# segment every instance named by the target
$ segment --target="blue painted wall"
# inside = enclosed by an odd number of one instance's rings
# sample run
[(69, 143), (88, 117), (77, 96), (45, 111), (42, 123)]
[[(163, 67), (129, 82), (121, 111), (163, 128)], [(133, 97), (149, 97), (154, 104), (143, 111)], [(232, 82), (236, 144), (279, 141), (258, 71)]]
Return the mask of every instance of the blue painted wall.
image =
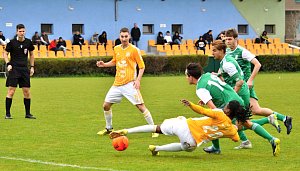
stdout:
[[(184, 39), (195, 39), (212, 28), (214, 37), (221, 31), (228, 28), (236, 28), (238, 24), (247, 24), (247, 22), (240, 14), (230, 0), (167, 0), (163, 1), (159, 0), (118, 0), (117, 5), (117, 21), (115, 21), (114, 6), (114, 0), (53, 0), (49, 1), (45, 0), (1, 0), (0, 3), (0, 28), (4, 33), (7, 38), (11, 38), (15, 33), (15, 26), (20, 23), (25, 24), (27, 31), (26, 36), (31, 38), (35, 31), (40, 32), (40, 27), (41, 23), (46, 23), (53, 24), (54, 35), (49, 35), (50, 39), (57, 38), (61, 36), (65, 39), (72, 39), (72, 24), (84, 24), (84, 38), (89, 40), (93, 33), (96, 31), (100, 34), (104, 29), (108, 34), (108, 39), (117, 39), (120, 27), (127, 27), (131, 29), (133, 27), (133, 23), (137, 22), (142, 31), (142, 24), (154, 24), (154, 34), (148, 35), (142, 35), (139, 45), (140, 49), (147, 50), (147, 41), (150, 39), (155, 39), (159, 31), (165, 32), (171, 29), (172, 24), (183, 24), (183, 35)], [(256, 35), (254, 30), (249, 26), (249, 34), (240, 36), (241, 38), (245, 38), (249, 37), (254, 38)], [(13, 23), (12, 27), (6, 27), (6, 23)], [(166, 24), (166, 28), (160, 28), (160, 24)], [(74, 9), (69, 10), (69, 6)]]

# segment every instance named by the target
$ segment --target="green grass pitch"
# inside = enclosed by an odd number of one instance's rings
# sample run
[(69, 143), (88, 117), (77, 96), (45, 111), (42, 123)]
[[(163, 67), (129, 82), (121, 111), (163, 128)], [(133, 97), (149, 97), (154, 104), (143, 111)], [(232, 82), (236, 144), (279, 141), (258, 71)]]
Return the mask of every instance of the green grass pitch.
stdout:
[[(0, 170), (7, 171), (29, 171), (34, 170), (38, 171), (45, 170), (57, 171), (74, 170), (148, 170), (176, 170), (180, 171), (187, 170), (281, 170), (298, 170), (300, 166), (299, 130), (300, 119), (299, 115), (300, 109), (300, 73), (279, 73), (267, 74), (263, 73), (258, 75), (255, 82), (255, 88), (260, 100), (260, 105), (288, 115), (293, 116), (293, 129), (290, 135), (286, 135), (286, 129), (281, 121), (282, 132), (278, 133), (270, 124), (264, 126), (270, 133), (281, 140), (281, 152), (279, 157), (273, 157), (271, 146), (268, 142), (251, 131), (245, 131), (253, 145), (253, 149), (247, 150), (236, 150), (232, 148), (240, 144), (233, 142), (229, 139), (221, 139), (222, 155), (208, 155), (201, 149), (212, 143), (204, 144), (193, 152), (161, 152), (159, 156), (153, 157), (147, 149), (149, 144), (160, 145), (178, 141), (177, 137), (166, 136), (162, 135), (154, 140), (149, 133), (134, 134), (128, 135), (129, 141), (129, 148), (122, 152), (114, 150), (108, 137), (100, 137), (95, 133), (104, 128), (105, 124), (102, 109), (103, 100), (114, 79), (113, 77), (37, 78), (32, 78), (32, 112), (38, 119), (30, 120), (24, 118), (23, 93), (18, 89), (13, 100), (12, 115), (14, 119), (10, 120), (4, 120), (5, 108), (5, 99), (6, 91), (4, 79), (0, 79), (0, 84), (4, 86), (0, 91), (1, 96), (0, 113)], [(142, 94), (147, 107), (151, 112), (155, 122), (159, 124), (165, 119), (182, 115), (188, 117), (195, 117), (200, 116), (182, 105), (179, 100), (185, 98), (194, 102), (198, 101), (195, 92), (195, 85), (189, 86), (184, 76), (163, 76), (159, 77), (142, 77)], [(121, 103), (113, 106), (113, 124), (115, 129), (127, 128), (146, 124), (144, 118), (134, 106), (125, 99)]]

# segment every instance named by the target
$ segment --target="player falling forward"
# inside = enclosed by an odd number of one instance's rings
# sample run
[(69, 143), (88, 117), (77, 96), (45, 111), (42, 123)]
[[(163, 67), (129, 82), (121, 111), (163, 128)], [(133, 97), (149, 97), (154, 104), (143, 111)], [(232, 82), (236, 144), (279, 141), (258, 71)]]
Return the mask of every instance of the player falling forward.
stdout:
[[(187, 119), (182, 116), (175, 118), (167, 119), (160, 125), (147, 125), (126, 129), (111, 132), (109, 137), (114, 138), (120, 136), (134, 133), (153, 132), (168, 135), (174, 135), (179, 137), (180, 143), (173, 143), (160, 146), (149, 145), (149, 149), (154, 156), (159, 154), (159, 151), (165, 151), (172, 152), (185, 151), (190, 152), (195, 150), (197, 146), (199, 146), (202, 144), (218, 138), (230, 138), (236, 142), (240, 139), (237, 133), (237, 127), (233, 125), (231, 119), (236, 118), (239, 122), (243, 122), (247, 119), (245, 114), (246, 110), (240, 104), (238, 101), (230, 101), (225, 107), (223, 111), (219, 109), (207, 109), (201, 106), (193, 104), (193, 103), (186, 100), (181, 100), (184, 105), (189, 107), (197, 113), (205, 115), (206, 117), (195, 118), (191, 118)], [(273, 155), (278, 156), (280, 149), (279, 142), (272, 145), (273, 151)]]

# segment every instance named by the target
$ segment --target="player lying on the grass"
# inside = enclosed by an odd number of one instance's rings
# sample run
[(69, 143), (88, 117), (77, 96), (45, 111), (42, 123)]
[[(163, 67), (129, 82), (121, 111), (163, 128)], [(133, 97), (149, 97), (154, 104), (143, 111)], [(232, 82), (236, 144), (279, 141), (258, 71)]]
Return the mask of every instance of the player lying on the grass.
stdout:
[[(198, 146), (202, 144), (218, 138), (230, 138), (236, 142), (240, 139), (237, 133), (237, 127), (232, 123), (231, 119), (236, 118), (240, 122), (244, 122), (247, 118), (244, 113), (246, 112), (243, 106), (242, 107), (238, 101), (231, 101), (225, 106), (224, 110), (216, 109), (207, 109), (201, 106), (193, 104), (193, 103), (186, 100), (181, 100), (184, 105), (189, 107), (197, 113), (205, 115), (206, 117), (195, 118), (191, 118), (187, 119), (181, 116), (176, 118), (167, 119), (160, 125), (148, 125), (140, 126), (132, 128), (113, 131), (110, 135), (111, 138), (115, 138), (119, 136), (134, 133), (154, 132), (167, 135), (175, 135), (179, 137), (180, 143), (173, 143), (160, 146), (149, 145), (149, 149), (153, 155), (158, 155), (159, 151), (171, 151), (169, 152), (186, 151), (191, 152)], [(279, 154), (279, 143), (272, 144), (274, 156)]]

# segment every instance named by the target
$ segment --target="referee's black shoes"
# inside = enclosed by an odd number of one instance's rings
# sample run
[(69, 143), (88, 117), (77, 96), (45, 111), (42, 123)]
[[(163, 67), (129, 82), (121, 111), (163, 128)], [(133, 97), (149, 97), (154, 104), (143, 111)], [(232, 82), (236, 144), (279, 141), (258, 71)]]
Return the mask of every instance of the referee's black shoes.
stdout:
[(6, 114), (5, 119), (13, 119), (11, 115), (10, 114)]
[(26, 113), (25, 118), (30, 119), (36, 119), (36, 117), (31, 114), (27, 114)]

